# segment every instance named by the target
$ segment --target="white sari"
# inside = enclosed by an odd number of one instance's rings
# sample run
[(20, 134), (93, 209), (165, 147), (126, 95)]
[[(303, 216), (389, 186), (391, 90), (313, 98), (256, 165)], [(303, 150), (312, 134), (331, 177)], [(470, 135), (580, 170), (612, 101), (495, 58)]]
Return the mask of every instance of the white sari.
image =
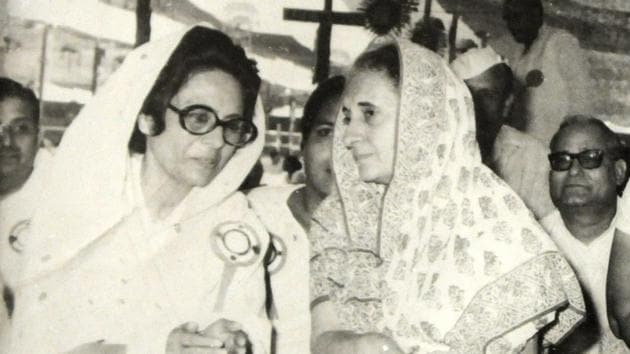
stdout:
[[(167, 220), (151, 224), (146, 217), (139, 181), (140, 157), (130, 155), (128, 143), (143, 101), (173, 51), (187, 30), (147, 44), (131, 52), (121, 67), (83, 110), (66, 132), (57, 154), (51, 177), (32, 222), (30, 235), (25, 246), (25, 273), (16, 293), (16, 304), (8, 353), (60, 353), (91, 341), (104, 340), (106, 344), (123, 344), (127, 353), (164, 353), (167, 338), (171, 330), (185, 322), (195, 321), (203, 328), (219, 318), (231, 319), (241, 323), (249, 335), (256, 353), (268, 352), (269, 328), (264, 312), (265, 292), (263, 257), (269, 242), (267, 233), (249, 208), (245, 197), (236, 190), (258, 158), (263, 146), (264, 134), (237, 152), (207, 187), (193, 189)], [(253, 120), (259, 131), (264, 133), (264, 115), (259, 101)]]
[(374, 44), (393, 43), (399, 48), (401, 69), (400, 98), (393, 179), (387, 187), (360, 181), (356, 164), (342, 140), (345, 127), (338, 118), (334, 134), (333, 162), (338, 187), (315, 213), (311, 231), (311, 306), (330, 300), (340, 329), (361, 332), (377, 331), (389, 335), (408, 353), (508, 353), (520, 351), (527, 341), (543, 327), (547, 327), (544, 338), (546, 344), (559, 342), (580, 320), (584, 312), (584, 305), (579, 285), (570, 267), (518, 197), (505, 183), (482, 164), (475, 136), (474, 112), (470, 95), (462, 82), (458, 80), (443, 61), (433, 53), (405, 40), (384, 38)]

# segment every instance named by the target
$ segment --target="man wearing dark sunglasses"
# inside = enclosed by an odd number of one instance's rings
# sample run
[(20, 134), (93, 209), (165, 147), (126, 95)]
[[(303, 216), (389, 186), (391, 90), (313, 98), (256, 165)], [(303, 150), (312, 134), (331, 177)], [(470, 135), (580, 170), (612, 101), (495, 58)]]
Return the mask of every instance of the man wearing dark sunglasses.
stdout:
[(617, 187), (623, 184), (626, 174), (626, 164), (621, 155), (622, 146), (618, 137), (602, 121), (590, 116), (575, 115), (566, 118), (551, 140), (550, 147), (551, 152), (548, 157), (551, 170), (549, 176), (551, 198), (557, 210), (540, 221), (549, 233), (574, 269), (582, 286), (587, 306), (587, 320), (559, 348), (561, 352), (584, 353), (588, 352), (619, 353), (628, 352), (624, 344), (615, 338), (608, 321), (606, 299), (606, 279), (616, 220), (618, 199)]

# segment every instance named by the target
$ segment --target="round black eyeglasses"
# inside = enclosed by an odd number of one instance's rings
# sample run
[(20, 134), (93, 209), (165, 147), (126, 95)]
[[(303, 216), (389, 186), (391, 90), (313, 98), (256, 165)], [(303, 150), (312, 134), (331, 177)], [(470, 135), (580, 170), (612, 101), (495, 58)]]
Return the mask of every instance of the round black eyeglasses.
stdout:
[(241, 147), (256, 139), (258, 132), (256, 126), (250, 121), (240, 117), (224, 120), (220, 120), (214, 110), (208, 106), (200, 105), (193, 105), (180, 109), (169, 103), (167, 107), (178, 114), (181, 127), (192, 135), (204, 135), (210, 132), (218, 126), (223, 127), (223, 138), (226, 144), (237, 147)]

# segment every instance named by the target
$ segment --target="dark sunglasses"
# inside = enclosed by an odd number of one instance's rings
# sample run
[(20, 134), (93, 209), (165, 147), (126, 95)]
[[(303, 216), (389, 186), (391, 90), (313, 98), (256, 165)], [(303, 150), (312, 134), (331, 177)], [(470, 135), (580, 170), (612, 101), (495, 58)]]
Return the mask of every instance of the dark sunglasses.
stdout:
[(241, 147), (256, 139), (258, 133), (256, 127), (252, 122), (241, 117), (224, 120), (220, 120), (217, 114), (212, 108), (202, 105), (193, 105), (180, 109), (168, 103), (167, 107), (179, 115), (179, 121), (182, 128), (193, 135), (205, 135), (219, 126), (223, 128), (223, 138), (225, 143), (237, 147)]
[(574, 159), (577, 159), (581, 167), (585, 169), (595, 169), (600, 167), (603, 161), (605, 151), (600, 149), (593, 149), (589, 150), (586, 150), (579, 153), (557, 152), (549, 154), (548, 157), (552, 171), (566, 171), (570, 169)]

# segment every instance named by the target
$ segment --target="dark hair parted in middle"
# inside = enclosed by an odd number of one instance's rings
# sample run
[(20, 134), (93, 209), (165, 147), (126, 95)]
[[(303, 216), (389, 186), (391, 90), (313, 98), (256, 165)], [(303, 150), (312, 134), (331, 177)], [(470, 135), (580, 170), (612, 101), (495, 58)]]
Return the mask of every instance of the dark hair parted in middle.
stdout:
[(393, 44), (388, 44), (366, 52), (359, 56), (353, 65), (353, 71), (362, 70), (384, 71), (392, 81), (395, 87), (399, 88), (400, 82), (400, 58), (398, 48)]
[[(155, 135), (160, 134), (164, 129), (164, 114), (170, 101), (190, 76), (198, 72), (208, 70), (220, 70), (234, 77), (240, 85), (243, 98), (243, 118), (251, 120), (253, 116), (257, 97), (261, 82), (255, 62), (248, 59), (242, 47), (235, 45), (227, 35), (219, 31), (203, 27), (195, 27), (186, 33), (170, 57), (167, 63), (162, 69), (156, 81), (145, 99), (141, 109), (141, 113), (151, 116), (155, 119)], [(135, 127), (129, 146), (132, 151), (143, 153), (146, 149), (146, 137)]]
[(333, 76), (321, 82), (309, 97), (304, 107), (301, 123), (302, 145), (307, 140), (314, 125), (316, 118), (323, 106), (331, 100), (338, 98), (342, 95), (345, 85), (345, 78), (342, 76)]

